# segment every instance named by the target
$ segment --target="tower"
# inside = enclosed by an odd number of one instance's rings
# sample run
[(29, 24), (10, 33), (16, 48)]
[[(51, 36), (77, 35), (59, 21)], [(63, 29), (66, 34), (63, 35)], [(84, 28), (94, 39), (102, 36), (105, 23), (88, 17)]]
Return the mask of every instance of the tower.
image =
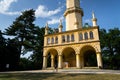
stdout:
[(80, 7), (80, 0), (66, 0), (66, 10), (64, 14), (64, 16), (66, 19), (66, 31), (77, 29), (82, 28), (82, 21), (83, 11)]
[[(62, 22), (60, 19), (60, 25), (59, 23), (58, 29), (59, 31), (52, 34), (49, 34), (48, 32), (49, 28), (47, 23), (45, 29), (44, 41), (43, 58), (43, 69), (46, 69), (47, 67), (51, 67), (49, 68), (54, 69), (55, 64), (57, 61), (57, 65), (59, 69), (65, 68), (69, 68), (69, 66), (71, 70), (72, 68), (70, 67), (75, 67), (79, 69), (87, 67), (94, 67), (101, 68), (103, 67), (102, 60), (100, 44), (99, 35), (99, 28), (97, 24), (97, 18), (96, 18), (94, 13), (92, 13), (92, 20), (93, 26), (89, 26), (84, 28), (82, 28), (82, 20), (83, 12), (81, 8), (80, 7), (80, 0), (66, 0), (66, 10), (64, 14), (64, 16), (66, 19), (66, 31), (62, 31), (63, 25), (62, 27)], [(51, 61), (49, 65), (47, 64), (49, 59)]]

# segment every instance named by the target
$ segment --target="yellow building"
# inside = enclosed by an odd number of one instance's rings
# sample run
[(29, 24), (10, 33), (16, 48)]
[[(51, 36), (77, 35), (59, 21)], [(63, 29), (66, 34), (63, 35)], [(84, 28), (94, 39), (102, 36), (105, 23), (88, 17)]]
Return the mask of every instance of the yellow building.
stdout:
[[(80, 7), (79, 0), (66, 0), (66, 10), (64, 14), (64, 16), (66, 19), (66, 30), (64, 33), (62, 30), (63, 27), (62, 24), (61, 20), (60, 23), (58, 30), (60, 32), (53, 34), (48, 34), (49, 29), (47, 24), (45, 29), (44, 44), (43, 62), (43, 69), (45, 69), (48, 67), (49, 67), (53, 68), (57, 62), (57, 64), (59, 69), (65, 68), (69, 68), (73, 67), (77, 68), (92, 67), (96, 67), (101, 68), (103, 67), (102, 62), (101, 52), (99, 36), (99, 28), (97, 24), (97, 20), (95, 17), (94, 13), (92, 13), (92, 20), (93, 26), (88, 26), (87, 28), (83, 28), (82, 25), (82, 21), (83, 11)], [(50, 62), (48, 62), (48, 58), (49, 60)], [(49, 65), (47, 64), (49, 63)]]

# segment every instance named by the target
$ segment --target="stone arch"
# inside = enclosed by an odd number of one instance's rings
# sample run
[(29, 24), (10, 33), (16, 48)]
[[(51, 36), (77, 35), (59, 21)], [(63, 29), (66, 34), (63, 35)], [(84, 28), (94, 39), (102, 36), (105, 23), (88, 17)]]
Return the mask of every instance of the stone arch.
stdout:
[(62, 51), (62, 55), (63, 63), (63, 67), (67, 67), (65, 68), (72, 67), (76, 67), (76, 53), (74, 48), (70, 47), (65, 47)]
[(80, 51), (80, 55), (82, 50), (83, 51), (86, 49), (92, 49), (96, 52), (97, 52), (97, 48), (95, 46), (91, 45), (83, 45), (82, 47), (81, 45)]
[(80, 51), (80, 55), (82, 67), (97, 67), (97, 63), (96, 50), (93, 46), (89, 45), (85, 45), (81, 47)]
[(48, 52), (56, 52), (58, 55), (58, 50), (54, 48), (49, 48), (51, 49), (47, 49), (45, 53), (45, 57), (46, 56), (50, 53)]
[(81, 45), (79, 48), (79, 52), (85, 47), (90, 47), (94, 49), (96, 53), (97, 52), (100, 52), (98, 47), (97, 44), (91, 44), (87, 43), (89, 44)]
[(76, 49), (72, 46), (68, 46), (61, 49), (63, 50), (60, 52), (64, 53), (62, 52), (67, 49), (67, 48), (72, 49), (75, 51)]
[(48, 49), (45, 54), (46, 54), (47, 60), (47, 67), (55, 68), (53, 67), (56, 65), (58, 65), (58, 53), (57, 49), (53, 48), (49, 49)]

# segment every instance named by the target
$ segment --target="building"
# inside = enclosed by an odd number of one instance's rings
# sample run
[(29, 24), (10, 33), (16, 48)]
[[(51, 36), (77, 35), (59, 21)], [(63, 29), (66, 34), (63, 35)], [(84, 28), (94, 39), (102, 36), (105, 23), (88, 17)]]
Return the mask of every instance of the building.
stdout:
[[(86, 24), (86, 27), (83, 27), (82, 22), (83, 11), (80, 7), (80, 3), (79, 0), (66, 0), (66, 10), (64, 14), (64, 16), (66, 19), (66, 30), (64, 33), (62, 30), (63, 26), (61, 20), (58, 29), (58, 33), (52, 34), (48, 34), (49, 30), (48, 25), (47, 23), (45, 30), (44, 43), (43, 63), (43, 69), (46, 69), (48, 66), (47, 64), (49, 63), (49, 67), (53, 68), (57, 62), (57, 64), (59, 69), (73, 67), (77, 68), (92, 67), (97, 66), (95, 67), (101, 68), (103, 67), (102, 62), (101, 52), (99, 36), (99, 28), (97, 24), (97, 20), (93, 12), (92, 15), (92, 20), (93, 26), (90, 26)], [(47, 63), (48, 58), (51, 62), (48, 62)]]

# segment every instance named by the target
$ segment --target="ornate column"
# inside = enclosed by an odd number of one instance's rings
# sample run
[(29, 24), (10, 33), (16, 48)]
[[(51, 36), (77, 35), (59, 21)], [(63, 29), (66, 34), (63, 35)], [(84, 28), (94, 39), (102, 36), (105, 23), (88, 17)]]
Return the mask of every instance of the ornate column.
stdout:
[(54, 68), (54, 57), (51, 56), (51, 68)]
[(77, 68), (81, 68), (80, 63), (80, 55), (78, 54), (76, 54), (76, 66)]
[(80, 56), (80, 62), (81, 60), (80, 64), (81, 62), (81, 68), (85, 67), (84, 66), (84, 56), (82, 56), (84, 55)]
[(58, 58), (58, 68), (61, 69), (62, 67), (62, 55), (59, 55)]
[(97, 54), (97, 60), (98, 68), (103, 68), (102, 59), (101, 53), (99, 52), (97, 52), (96, 56)]
[(47, 57), (45, 56), (43, 56), (43, 69), (46, 69), (47, 65)]

